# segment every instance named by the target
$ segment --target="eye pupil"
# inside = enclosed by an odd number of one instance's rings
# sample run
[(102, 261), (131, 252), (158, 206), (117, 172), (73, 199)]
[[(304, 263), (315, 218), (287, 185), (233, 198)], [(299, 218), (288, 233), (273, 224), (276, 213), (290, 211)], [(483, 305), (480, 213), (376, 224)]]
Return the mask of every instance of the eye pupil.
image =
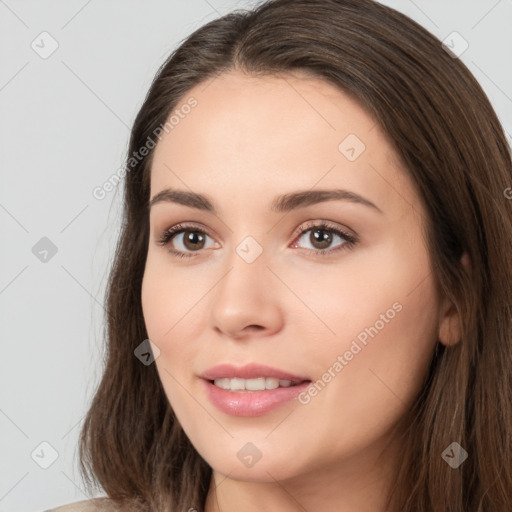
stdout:
[(314, 246), (319, 243), (320, 245), (319, 249), (323, 249), (329, 246), (332, 242), (332, 233), (326, 230), (322, 229), (316, 229), (312, 231), (310, 237), (311, 241)]

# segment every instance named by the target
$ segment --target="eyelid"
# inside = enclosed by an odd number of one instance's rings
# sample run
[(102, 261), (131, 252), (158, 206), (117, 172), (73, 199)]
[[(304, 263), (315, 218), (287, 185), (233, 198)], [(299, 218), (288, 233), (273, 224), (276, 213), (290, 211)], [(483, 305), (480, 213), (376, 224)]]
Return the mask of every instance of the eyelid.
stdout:
[(319, 226), (323, 226), (328, 229), (340, 232), (346, 236), (357, 240), (358, 238), (355, 232), (349, 228), (343, 225), (324, 219), (319, 218), (315, 219), (306, 221), (297, 227), (293, 235), (295, 237), (302, 235), (305, 232), (311, 229), (315, 228), (319, 229)]

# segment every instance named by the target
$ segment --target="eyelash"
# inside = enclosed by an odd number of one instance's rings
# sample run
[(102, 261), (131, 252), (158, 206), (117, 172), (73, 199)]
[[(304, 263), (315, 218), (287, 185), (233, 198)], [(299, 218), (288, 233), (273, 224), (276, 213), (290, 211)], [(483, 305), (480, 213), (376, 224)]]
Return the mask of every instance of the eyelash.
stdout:
[[(316, 230), (326, 231), (337, 235), (345, 240), (345, 242), (333, 249), (305, 249), (319, 255), (331, 254), (347, 250), (353, 247), (359, 241), (356, 237), (345, 232), (336, 227), (330, 225), (324, 221), (318, 223), (310, 222), (296, 234), (294, 240), (300, 239), (307, 231)], [(188, 231), (192, 231), (209, 236), (207, 232), (192, 225), (182, 224), (178, 224), (163, 232), (156, 244), (163, 246), (167, 246), (172, 239), (179, 234)], [(175, 256), (181, 258), (185, 258), (197, 256), (200, 251), (196, 251), (191, 253), (187, 253), (170, 248), (167, 250)]]

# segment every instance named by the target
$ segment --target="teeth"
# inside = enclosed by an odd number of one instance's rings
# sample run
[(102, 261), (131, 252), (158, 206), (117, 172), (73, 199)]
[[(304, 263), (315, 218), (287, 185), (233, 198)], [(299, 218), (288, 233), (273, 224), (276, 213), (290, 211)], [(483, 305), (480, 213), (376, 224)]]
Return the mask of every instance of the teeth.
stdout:
[(226, 378), (220, 378), (214, 380), (214, 384), (219, 387), (223, 389), (230, 389), (230, 379)]
[(257, 378), (246, 379), (236, 378), (219, 378), (214, 380), (215, 385), (223, 389), (233, 391), (257, 391), (275, 389), (279, 387), (289, 387), (297, 384), (289, 380), (283, 380), (267, 377), (261, 377)]
[(244, 390), (245, 388), (245, 384), (243, 379), (236, 378), (232, 378), (230, 382), (230, 388), (233, 390)]

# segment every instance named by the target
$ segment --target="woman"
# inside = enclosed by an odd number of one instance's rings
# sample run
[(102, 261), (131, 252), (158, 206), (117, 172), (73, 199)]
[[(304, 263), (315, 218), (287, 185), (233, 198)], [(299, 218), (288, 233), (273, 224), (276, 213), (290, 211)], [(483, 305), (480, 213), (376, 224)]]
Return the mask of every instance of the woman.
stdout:
[(238, 11), (211, 22), (193, 33), (162, 66), (133, 125), (126, 176), (124, 222), (108, 287), (108, 356), (104, 373), (83, 426), (80, 450), (82, 470), (90, 490), (98, 482), (109, 496), (56, 510), (229, 511), (234, 510), (420, 512), (509, 512), (512, 508), (512, 378), (512, 267), (512, 205), (505, 191), (512, 185), (511, 153), (494, 110), (472, 74), (433, 36), (406, 16), (370, 0), (273, 0), (248, 12)]

